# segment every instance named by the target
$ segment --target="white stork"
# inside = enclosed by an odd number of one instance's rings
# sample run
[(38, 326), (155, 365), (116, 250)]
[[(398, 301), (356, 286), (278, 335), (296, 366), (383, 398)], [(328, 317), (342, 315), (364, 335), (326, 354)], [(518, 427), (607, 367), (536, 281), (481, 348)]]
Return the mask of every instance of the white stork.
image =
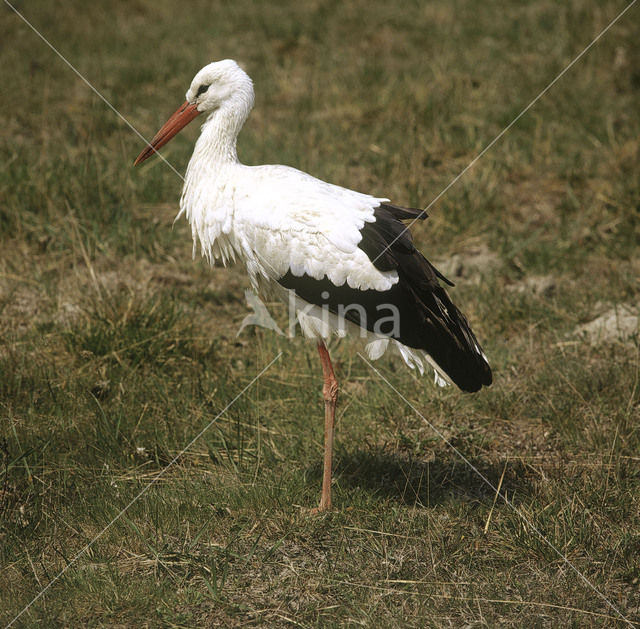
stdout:
[(195, 251), (197, 240), (207, 260), (244, 261), (253, 289), (288, 301), (293, 290), (296, 313), (303, 335), (316, 339), (324, 374), (325, 432), (324, 471), (319, 511), (331, 509), (331, 475), (334, 423), (338, 385), (324, 340), (334, 333), (343, 336), (351, 329), (366, 337), (366, 350), (371, 359), (379, 358), (389, 346), (396, 348), (408, 366), (423, 372), (427, 364), (434, 370), (436, 384), (443, 385), (453, 382), (464, 391), (474, 392), (493, 381), (490, 366), (464, 315), (451, 301), (438, 279), (451, 284), (416, 249), (402, 220), (427, 218), (424, 211), (396, 206), (386, 200), (327, 183), (293, 168), (281, 165), (244, 166), (237, 158), (236, 139), (255, 102), (252, 80), (232, 59), (208, 64), (196, 74), (186, 94), (186, 101), (168, 120), (135, 161), (136, 165), (146, 160), (200, 113), (205, 119), (186, 173), (178, 217), (185, 215), (191, 225)]

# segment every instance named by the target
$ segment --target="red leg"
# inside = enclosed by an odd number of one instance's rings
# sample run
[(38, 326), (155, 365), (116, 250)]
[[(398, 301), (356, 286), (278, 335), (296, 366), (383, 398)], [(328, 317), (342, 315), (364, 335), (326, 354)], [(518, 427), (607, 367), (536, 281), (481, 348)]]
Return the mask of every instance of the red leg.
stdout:
[(323, 477), (321, 498), (318, 511), (325, 511), (331, 509), (332, 452), (333, 446), (335, 411), (338, 394), (338, 383), (335, 377), (329, 353), (323, 341), (319, 340), (317, 348), (321, 359), (324, 379), (323, 392), (325, 411), (325, 422), (324, 437), (325, 443), (324, 456)]

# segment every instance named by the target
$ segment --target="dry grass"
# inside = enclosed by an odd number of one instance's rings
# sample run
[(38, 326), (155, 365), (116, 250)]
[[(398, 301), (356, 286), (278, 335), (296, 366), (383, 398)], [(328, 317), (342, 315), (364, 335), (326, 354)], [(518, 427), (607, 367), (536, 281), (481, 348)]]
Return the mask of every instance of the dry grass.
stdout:
[[(308, 516), (319, 490), (322, 432), (320, 382), (313, 348), (256, 329), (235, 334), (245, 314), (243, 269), (211, 269), (191, 258), (190, 233), (183, 220), (173, 225), (181, 181), (158, 160), (135, 172), (130, 166), (141, 142), (7, 7), (0, 23), (3, 74), (0, 248), (0, 566), (0, 621), (8, 623), (213, 419), (210, 429), (17, 621), (16, 626), (469, 626), (625, 626), (621, 619), (524, 520), (529, 521), (630, 622), (640, 622), (640, 455), (637, 336), (592, 343), (574, 331), (617, 304), (638, 304), (640, 214), (640, 57), (635, 6), (543, 99), (432, 208), (430, 221), (415, 227), (415, 238), (431, 259), (448, 262), (458, 284), (452, 295), (472, 321), (495, 368), (495, 385), (475, 397), (438, 389), (388, 358), (375, 365), (404, 400), (358, 357), (358, 347), (345, 342), (332, 348), (342, 385), (336, 453), (335, 512), (322, 517)], [(285, 162), (335, 182), (417, 206), (426, 206), (621, 9), (625, 2), (444, 3), (415, 4), (310, 2), (270, 5), (247, 2), (174, 4), (141, 0), (128, 3), (26, 3), (19, 8), (136, 127), (150, 136), (179, 102), (194, 71), (214, 58), (237, 57), (255, 79), (258, 104), (241, 138), (239, 152), (246, 163)], [(168, 146), (165, 155), (179, 170), (185, 168), (196, 128)], [(430, 424), (508, 498), (516, 512), (461, 459)], [(221, 412), (281, 350), (284, 355), (226, 411)]]

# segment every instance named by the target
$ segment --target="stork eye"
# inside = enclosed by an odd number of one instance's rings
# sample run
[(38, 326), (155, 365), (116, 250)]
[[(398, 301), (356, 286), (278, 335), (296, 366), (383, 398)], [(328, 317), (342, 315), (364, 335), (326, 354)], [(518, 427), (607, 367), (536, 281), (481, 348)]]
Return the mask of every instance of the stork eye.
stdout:
[(202, 94), (206, 92), (210, 86), (210, 84), (205, 84), (207, 85), (202, 85), (198, 88), (197, 92), (196, 97), (198, 97)]

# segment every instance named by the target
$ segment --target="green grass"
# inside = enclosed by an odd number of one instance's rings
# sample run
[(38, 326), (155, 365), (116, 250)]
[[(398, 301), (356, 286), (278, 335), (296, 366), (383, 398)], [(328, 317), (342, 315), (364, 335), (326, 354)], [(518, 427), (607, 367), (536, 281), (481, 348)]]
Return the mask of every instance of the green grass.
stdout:
[[(640, 622), (640, 362), (637, 338), (592, 344), (572, 332), (615, 304), (638, 304), (640, 221), (640, 50), (636, 6), (430, 209), (430, 219), (413, 230), (416, 242), (433, 261), (463, 260), (451, 295), (467, 314), (493, 363), (495, 383), (474, 396), (436, 388), (389, 357), (375, 365), (421, 416), (358, 357), (358, 345), (345, 341), (331, 346), (341, 385), (335, 461), (334, 512), (310, 516), (320, 491), (322, 439), (321, 375), (314, 346), (254, 328), (235, 334), (248, 310), (243, 293), (247, 284), (242, 268), (211, 268), (191, 257), (190, 229), (182, 219), (172, 227), (182, 182), (159, 159), (131, 168), (143, 143), (5, 6), (0, 26), (2, 75), (0, 197), (0, 622), (7, 624), (206, 427), (211, 426), (18, 620), (14, 626), (208, 626), (547, 627), (626, 626), (615, 613), (524, 520), (535, 526), (630, 622)], [(194, 72), (214, 58), (241, 60), (255, 81), (257, 105), (238, 142), (245, 163), (288, 163), (345, 186), (388, 196), (397, 203), (424, 207), (627, 5), (623, 2), (446, 3), (310, 2), (279, 4), (235, 2), (177, 4), (142, 0), (128, 3), (16, 3), (28, 19), (148, 138), (180, 103)], [(183, 171), (198, 130), (194, 126), (165, 148), (164, 155)], [(431, 424), (510, 500), (514, 511), (431, 429)], [(554, 290), (538, 293), (526, 289), (526, 279), (549, 275)], [(489, 255), (490, 266), (472, 268), (476, 251)], [(252, 385), (252, 380), (282, 351), (282, 356)]]

